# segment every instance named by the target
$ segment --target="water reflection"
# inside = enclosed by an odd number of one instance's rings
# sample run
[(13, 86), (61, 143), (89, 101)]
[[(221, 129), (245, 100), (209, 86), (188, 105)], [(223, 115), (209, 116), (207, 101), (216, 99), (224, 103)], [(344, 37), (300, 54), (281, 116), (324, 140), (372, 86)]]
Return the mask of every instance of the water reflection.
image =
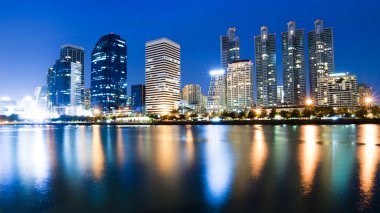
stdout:
[(225, 141), (226, 133), (226, 127), (222, 126), (207, 126), (206, 129), (207, 138), (206, 151), (206, 187), (207, 199), (212, 206), (217, 207), (221, 205), (226, 199), (231, 189), (231, 185), (233, 178), (234, 158), (231, 152), (230, 142)]
[(265, 139), (265, 135), (262, 126), (256, 126), (258, 127), (254, 127), (254, 135), (253, 140), (251, 144), (251, 149), (250, 153), (252, 176), (257, 180), (260, 176), (266, 160), (268, 151), (267, 150), (267, 145)]
[(92, 166), (93, 174), (96, 180), (100, 180), (102, 178), (103, 174), (105, 159), (104, 151), (101, 136), (101, 128), (99, 125), (95, 125), (93, 126), (92, 127)]
[(320, 156), (320, 148), (317, 143), (321, 134), (318, 126), (310, 125), (304, 125), (306, 126), (301, 126), (300, 131), (301, 140), (302, 144), (300, 144), (298, 156), (299, 156), (300, 167), (301, 181), (301, 186), (303, 190), (303, 195), (308, 195), (312, 190), (314, 178), (317, 169)]
[(360, 208), (365, 209), (372, 201), (373, 196), (375, 188), (374, 189), (377, 171), (379, 163), (379, 157), (380, 147), (375, 145), (379, 142), (380, 135), (379, 134), (379, 125), (360, 125), (358, 128), (358, 142), (364, 144), (358, 147), (357, 157), (359, 162), (359, 176), (361, 196)]

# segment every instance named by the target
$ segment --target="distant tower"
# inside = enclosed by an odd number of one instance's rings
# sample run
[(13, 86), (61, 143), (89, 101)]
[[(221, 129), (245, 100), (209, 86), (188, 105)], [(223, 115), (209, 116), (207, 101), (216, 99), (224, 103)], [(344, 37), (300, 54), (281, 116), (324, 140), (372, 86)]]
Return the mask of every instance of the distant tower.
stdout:
[(255, 53), (256, 77), (257, 103), (256, 103), (258, 107), (275, 107), (277, 100), (277, 82), (276, 80), (277, 76), (276, 57), (275, 34), (268, 34), (268, 28), (264, 25), (261, 29), (261, 35), (254, 38), (255, 42)]
[(334, 72), (334, 59), (333, 36), (333, 28), (324, 28), (322, 20), (315, 20), (315, 30), (308, 33), (308, 44), (309, 70), (310, 92), (310, 95), (316, 99), (318, 98), (318, 83), (319, 79), (326, 77)]
[(91, 57), (91, 106), (98, 108), (104, 112), (108, 112), (116, 109), (120, 107), (126, 106), (127, 98), (127, 48), (125, 40), (118, 35), (111, 33), (100, 38), (92, 52)]
[(222, 67), (225, 70), (227, 70), (228, 64), (229, 63), (240, 59), (240, 42), (239, 37), (235, 36), (236, 28), (229, 28), (226, 35), (224, 35), (220, 36), (221, 61)]
[(306, 75), (305, 64), (304, 41), (304, 29), (296, 29), (296, 22), (288, 22), (288, 31), (282, 33), (282, 51), (283, 55), (282, 59), (283, 69), (284, 103), (287, 105), (303, 105), (306, 97)]
[(146, 109), (147, 113), (156, 114), (167, 114), (171, 111), (177, 109), (180, 101), (180, 76), (181, 72), (180, 63), (180, 45), (166, 38), (162, 38), (152, 41), (148, 41), (145, 46), (145, 74), (146, 96)]
[(131, 88), (131, 105), (132, 109), (134, 112), (143, 113), (145, 112), (145, 85), (143, 84), (139, 84), (135, 85), (132, 85)]

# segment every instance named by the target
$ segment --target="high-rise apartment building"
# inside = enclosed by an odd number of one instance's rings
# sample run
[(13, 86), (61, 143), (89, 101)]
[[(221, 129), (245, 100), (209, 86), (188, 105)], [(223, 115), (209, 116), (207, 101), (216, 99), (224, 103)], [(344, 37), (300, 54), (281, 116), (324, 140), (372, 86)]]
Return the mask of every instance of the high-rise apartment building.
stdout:
[(126, 106), (127, 98), (127, 48), (125, 40), (118, 35), (111, 33), (101, 37), (93, 50), (91, 56), (91, 106), (99, 109), (104, 112), (107, 112)]
[(152, 114), (167, 114), (171, 111), (177, 109), (180, 101), (180, 77), (181, 73), (180, 52), (180, 45), (166, 38), (162, 38), (147, 42), (145, 48), (145, 67), (146, 103), (146, 112)]
[(261, 35), (254, 38), (255, 42), (255, 51), (256, 89), (257, 93), (256, 98), (257, 103), (255, 104), (259, 107), (275, 107), (277, 102), (277, 81), (276, 50), (275, 34), (268, 34), (268, 27), (264, 26), (261, 29)]
[(253, 94), (252, 71), (252, 62), (249, 60), (241, 60), (233, 62), (228, 64), (227, 73), (227, 80), (226, 78), (227, 84), (226, 92), (227, 102), (227, 108), (230, 110), (243, 110), (251, 108), (253, 103)]
[(347, 73), (337, 73), (333, 74), (329, 74), (325, 77), (321, 77), (319, 81), (318, 88), (318, 106), (327, 106), (339, 108), (352, 108), (358, 106), (358, 97), (357, 78), (355, 75), (351, 75)]
[(308, 33), (308, 48), (309, 72), (310, 90), (310, 94), (313, 98), (318, 99), (318, 94), (319, 80), (324, 77), (326, 77), (334, 72), (334, 58), (333, 35), (333, 28), (324, 28), (323, 21), (321, 20), (315, 20), (315, 30)]
[(131, 88), (131, 109), (135, 112), (140, 113), (144, 113), (145, 111), (145, 85), (143, 84), (139, 84), (135, 85), (132, 85)]
[(284, 104), (284, 87), (282, 86), (277, 86), (277, 105), (281, 105)]
[(283, 72), (284, 100), (284, 104), (289, 105), (297, 105), (299, 106), (303, 104), (306, 97), (306, 71), (305, 67), (304, 30), (296, 28), (296, 23), (292, 21), (288, 23), (288, 31), (282, 33), (282, 58)]
[(210, 112), (219, 111), (223, 111), (226, 107), (226, 84), (225, 71), (223, 70), (214, 70), (209, 72), (211, 77), (208, 93), (206, 106), (206, 110)]
[(239, 37), (235, 36), (236, 28), (229, 28), (226, 35), (224, 35), (220, 36), (221, 61), (222, 67), (225, 70), (227, 70), (228, 64), (229, 63), (240, 59), (240, 42)]

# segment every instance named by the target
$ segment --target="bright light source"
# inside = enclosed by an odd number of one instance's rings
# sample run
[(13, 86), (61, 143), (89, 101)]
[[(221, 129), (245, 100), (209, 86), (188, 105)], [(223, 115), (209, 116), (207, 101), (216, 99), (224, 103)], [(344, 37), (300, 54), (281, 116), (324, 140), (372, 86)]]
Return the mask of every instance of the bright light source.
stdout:
[(215, 117), (210, 120), (213, 122), (220, 122), (221, 120), (221, 118), (219, 117)]
[(364, 100), (366, 105), (371, 105), (373, 102), (373, 98), (369, 96), (370, 97), (366, 97)]
[(211, 70), (210, 73), (211, 76), (222, 75), (225, 73), (225, 70), (221, 69), (219, 70)]
[(305, 102), (306, 106), (310, 106), (313, 105), (313, 100), (311, 98), (307, 98)]
[(258, 117), (262, 112), (261, 109), (257, 108), (256, 110), (255, 108), (255, 112)]

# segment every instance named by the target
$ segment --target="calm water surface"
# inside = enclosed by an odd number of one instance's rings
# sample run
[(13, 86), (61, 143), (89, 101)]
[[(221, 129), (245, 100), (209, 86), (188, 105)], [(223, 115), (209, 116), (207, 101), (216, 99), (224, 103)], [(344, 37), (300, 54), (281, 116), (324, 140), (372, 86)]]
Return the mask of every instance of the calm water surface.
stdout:
[(95, 212), (105, 211), (110, 212), (148, 212), (152, 211), (183, 212), (253, 211), (258, 212), (334, 212), (380, 212), (380, 125), (357, 125), (317, 126), (312, 125), (288, 126), (178, 126), (117, 127), (93, 125), (88, 126), (0, 126), (0, 212), (66, 212), (70, 211)]

